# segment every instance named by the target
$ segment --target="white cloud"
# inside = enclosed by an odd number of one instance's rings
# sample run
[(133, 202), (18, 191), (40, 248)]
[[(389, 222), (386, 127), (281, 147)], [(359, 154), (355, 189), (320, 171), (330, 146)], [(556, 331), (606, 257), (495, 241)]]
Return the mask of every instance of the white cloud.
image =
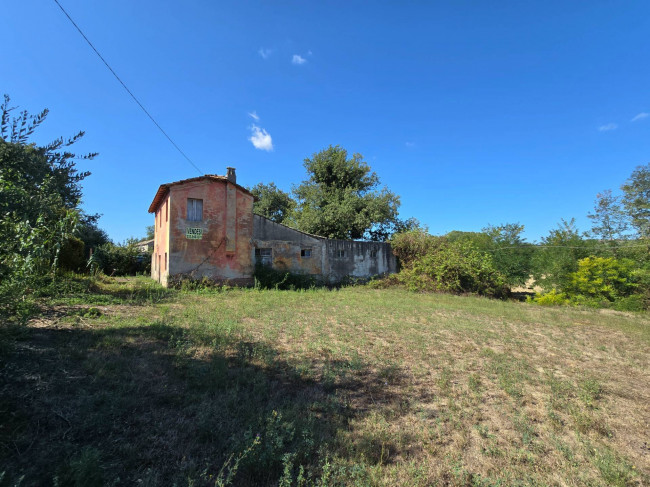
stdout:
[(631, 119), (631, 122), (634, 122), (642, 120), (650, 116), (650, 114), (645, 112), (641, 112)]
[(256, 121), (259, 121), (260, 119), (261, 118), (257, 115), (256, 111), (252, 111), (254, 112), (248, 112), (248, 115)]
[(615, 130), (618, 128), (618, 125), (614, 123), (609, 123), (598, 127), (598, 130), (602, 132), (606, 131), (610, 131)]
[(301, 65), (307, 62), (307, 60), (301, 56), (297, 54), (294, 54), (292, 58), (292, 64), (297, 65)]
[(258, 54), (264, 59), (268, 59), (271, 54), (272, 54), (273, 50), (274, 49), (266, 48), (261, 48), (258, 50)]
[(410, 141), (408, 141), (405, 143), (406, 147), (411, 148), (415, 146), (415, 143)]
[(256, 149), (268, 151), (272, 151), (273, 149), (272, 137), (266, 130), (257, 126), (253, 124), (250, 128), (251, 132), (251, 137), (247, 140), (251, 141), (251, 142)]

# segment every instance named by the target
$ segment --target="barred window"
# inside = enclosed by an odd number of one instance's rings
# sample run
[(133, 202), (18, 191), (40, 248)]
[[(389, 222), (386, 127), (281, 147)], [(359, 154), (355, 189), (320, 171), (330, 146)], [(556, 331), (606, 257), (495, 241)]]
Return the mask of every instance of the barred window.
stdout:
[(345, 250), (343, 250), (339, 249), (340, 250), (336, 250), (335, 256), (340, 258), (345, 257)]
[(203, 203), (203, 199), (196, 199), (188, 198), (187, 203), (187, 221), (202, 221)]

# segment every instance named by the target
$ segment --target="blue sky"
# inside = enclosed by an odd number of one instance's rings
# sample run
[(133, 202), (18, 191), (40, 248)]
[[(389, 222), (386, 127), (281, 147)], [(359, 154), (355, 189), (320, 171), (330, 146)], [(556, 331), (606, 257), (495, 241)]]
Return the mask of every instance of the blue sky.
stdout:
[[(285, 190), (304, 179), (303, 159), (331, 144), (362, 154), (388, 188), (401, 196), (401, 217), (418, 217), (435, 235), (454, 230), (477, 231), (488, 224), (519, 222), (525, 225), (528, 240), (537, 240), (564, 219), (575, 217), (581, 229), (589, 229), (587, 216), (599, 191), (618, 188), (636, 166), (650, 163), (650, 1), (430, 2), (186, 1), (59, 1), (142, 103), (203, 173), (225, 174), (225, 166), (237, 167), (238, 182), (246, 186), (272, 181)], [(94, 161), (78, 163), (93, 174), (84, 183), (84, 208), (103, 215), (99, 223), (115, 241), (142, 234), (154, 218), (146, 212), (159, 184), (198, 175), (142, 112), (88, 46), (52, 0), (25, 0), (3, 4), (3, 61), (0, 65), (0, 89), (11, 96), (14, 104), (33, 113), (47, 106), (51, 114), (34, 139), (39, 143), (83, 129), (87, 134), (74, 150), (101, 153)]]

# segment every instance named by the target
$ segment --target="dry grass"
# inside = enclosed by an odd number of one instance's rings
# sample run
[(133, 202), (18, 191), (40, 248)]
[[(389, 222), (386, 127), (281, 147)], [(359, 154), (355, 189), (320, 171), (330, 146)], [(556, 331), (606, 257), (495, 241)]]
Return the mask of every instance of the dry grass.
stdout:
[[(126, 283), (106, 282), (85, 302), (60, 300), (51, 316), (41, 317), (26, 328), (6, 328), (1, 344), (2, 374), (0, 409), (0, 465), (6, 465), (5, 482), (26, 475), (23, 485), (44, 485), (57, 476), (61, 485), (72, 485), (81, 478), (85, 484), (214, 485), (231, 473), (235, 485), (296, 485), (301, 465), (306, 481), (327, 485), (647, 485), (650, 481), (650, 321), (646, 315), (561, 308), (550, 309), (522, 303), (358, 287), (303, 292), (234, 290), (170, 294), (150, 303), (106, 300), (106, 294), (146, 285), (139, 279)], [(92, 306), (96, 302), (101, 315), (88, 317), (75, 308)]]

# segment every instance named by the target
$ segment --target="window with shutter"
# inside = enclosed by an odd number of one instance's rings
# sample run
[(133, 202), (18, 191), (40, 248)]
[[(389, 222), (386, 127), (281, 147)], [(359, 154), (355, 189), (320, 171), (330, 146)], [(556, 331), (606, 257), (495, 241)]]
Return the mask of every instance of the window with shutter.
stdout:
[(187, 203), (187, 221), (202, 221), (203, 203), (203, 199), (196, 199), (188, 198)]

